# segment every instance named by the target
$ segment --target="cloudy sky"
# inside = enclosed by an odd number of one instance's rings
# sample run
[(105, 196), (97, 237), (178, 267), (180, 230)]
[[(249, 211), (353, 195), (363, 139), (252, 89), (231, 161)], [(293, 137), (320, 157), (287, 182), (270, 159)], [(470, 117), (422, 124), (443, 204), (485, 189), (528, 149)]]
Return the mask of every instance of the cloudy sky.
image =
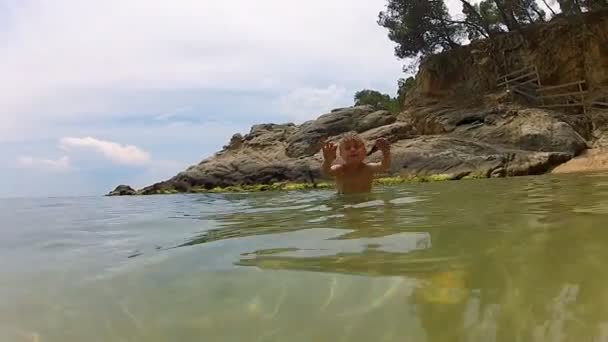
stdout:
[(232, 1), (206, 0), (0, 0), (0, 197), (22, 196), (96, 195), (105, 193), (119, 183), (126, 183), (138, 188), (167, 178), (216, 152), (236, 132), (246, 133), (252, 124), (267, 122), (303, 122), (336, 107), (351, 105), (354, 92), (363, 88), (374, 88), (394, 95), (403, 62), (393, 56), (394, 44), (388, 39), (386, 30), (376, 24), (378, 13), (384, 8), (386, 0), (236, 0)]

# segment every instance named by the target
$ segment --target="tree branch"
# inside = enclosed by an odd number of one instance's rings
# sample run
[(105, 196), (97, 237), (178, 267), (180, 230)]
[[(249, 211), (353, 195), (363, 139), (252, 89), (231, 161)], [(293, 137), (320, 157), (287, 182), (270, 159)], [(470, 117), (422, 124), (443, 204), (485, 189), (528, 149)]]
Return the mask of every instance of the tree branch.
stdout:
[(542, 0), (545, 5), (551, 12), (554, 18), (556, 15), (555, 11), (549, 6), (549, 4), (545, 1), (547, 0)]
[(542, 12), (540, 12), (540, 11), (536, 6), (532, 6), (533, 11), (536, 12), (536, 13), (541, 21), (544, 22), (545, 22), (545, 19)]
[(464, 8), (468, 9), (468, 10), (476, 16), (479, 21), (484, 26), (480, 26), (484, 29), (487, 34), (488, 37), (491, 33), (489, 26), (481, 15), (476, 9), (476, 8), (472, 5), (466, 0), (460, 0)]
[(501, 3), (501, 0), (500, 0), (493, 0), (496, 5), (503, 23), (507, 26), (508, 31), (513, 31), (518, 29), (519, 28), (519, 24), (515, 18), (511, 10), (508, 11), (511, 13), (507, 13), (507, 9), (503, 6), (505, 4)]
[(461, 24), (469, 26), (475, 29), (482, 35), (486, 38), (490, 37), (488, 32), (481, 26), (471, 22), (467, 21), (462, 21), (454, 20), (444, 19), (445, 22), (453, 24)]

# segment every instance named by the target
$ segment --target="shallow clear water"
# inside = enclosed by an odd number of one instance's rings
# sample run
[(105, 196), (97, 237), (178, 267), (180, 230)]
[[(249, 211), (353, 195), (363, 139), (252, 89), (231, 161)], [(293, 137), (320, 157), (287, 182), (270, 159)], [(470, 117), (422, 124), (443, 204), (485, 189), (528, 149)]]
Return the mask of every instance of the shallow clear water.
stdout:
[(608, 229), (608, 175), (593, 174), (431, 183), (374, 189), (374, 194), (363, 196), (337, 196), (331, 191), (96, 198), (2, 199), (0, 205), (0, 341), (442, 341), (559, 341), (608, 340)]

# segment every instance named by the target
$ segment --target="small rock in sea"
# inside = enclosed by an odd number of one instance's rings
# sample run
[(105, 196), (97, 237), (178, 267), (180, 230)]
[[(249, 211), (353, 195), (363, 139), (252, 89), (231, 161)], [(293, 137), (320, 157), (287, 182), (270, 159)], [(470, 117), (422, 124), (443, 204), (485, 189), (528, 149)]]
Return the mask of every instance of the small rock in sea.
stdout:
[(134, 189), (127, 185), (119, 185), (112, 191), (107, 195), (110, 196), (117, 196), (134, 195), (137, 193)]

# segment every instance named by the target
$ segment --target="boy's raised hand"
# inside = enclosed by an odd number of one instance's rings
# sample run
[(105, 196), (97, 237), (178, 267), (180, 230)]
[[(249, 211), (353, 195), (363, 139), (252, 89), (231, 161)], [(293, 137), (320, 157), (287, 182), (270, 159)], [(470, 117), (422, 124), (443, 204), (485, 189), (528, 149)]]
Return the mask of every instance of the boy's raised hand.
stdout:
[(324, 159), (328, 162), (333, 162), (336, 158), (337, 145), (334, 144), (330, 142), (325, 142), (322, 147)]
[(375, 142), (375, 147), (376, 145), (378, 149), (384, 153), (388, 152), (390, 148), (389, 142), (384, 138), (380, 137), (382, 138), (378, 138)]

